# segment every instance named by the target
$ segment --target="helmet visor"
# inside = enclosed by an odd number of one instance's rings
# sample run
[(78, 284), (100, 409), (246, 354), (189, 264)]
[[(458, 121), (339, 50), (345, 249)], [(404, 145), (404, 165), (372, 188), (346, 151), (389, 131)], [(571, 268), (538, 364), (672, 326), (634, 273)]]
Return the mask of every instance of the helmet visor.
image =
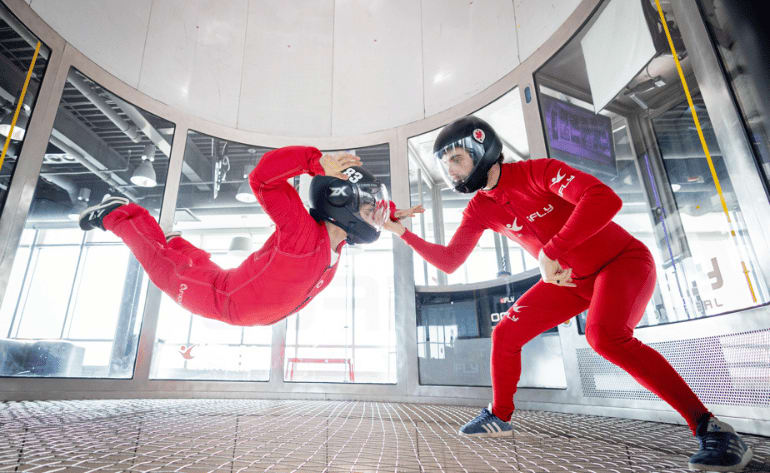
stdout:
[(386, 186), (378, 181), (365, 183), (361, 182), (358, 183), (359, 199), (359, 207), (356, 216), (370, 225), (380, 232), (390, 213), (389, 196)]
[(437, 160), (443, 177), (448, 186), (454, 189), (465, 182), (471, 174), (480, 160), (484, 155), (484, 148), (482, 144), (475, 140), (471, 136), (467, 136), (459, 140), (448, 144), (434, 153), (434, 156)]

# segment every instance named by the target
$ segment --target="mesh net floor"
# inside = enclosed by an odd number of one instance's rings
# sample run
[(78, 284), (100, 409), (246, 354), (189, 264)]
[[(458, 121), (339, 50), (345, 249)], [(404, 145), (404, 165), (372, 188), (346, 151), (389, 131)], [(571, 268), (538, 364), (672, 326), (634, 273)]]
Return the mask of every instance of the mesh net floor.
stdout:
[[(687, 457), (697, 449), (697, 443), (684, 426), (603, 417), (520, 410), (513, 415), (514, 436), (507, 439), (458, 437), (456, 430), (479, 412), (477, 408), (441, 405), (347, 401), (203, 400), (135, 400), (6, 402), (0, 404), (0, 471), (202, 472), (206, 471), (337, 472), (399, 471), (404, 472), (478, 472), (499, 471), (554, 472), (687, 472)], [(744, 435), (744, 440), (754, 448), (754, 458), (745, 471), (770, 472), (770, 438)]]

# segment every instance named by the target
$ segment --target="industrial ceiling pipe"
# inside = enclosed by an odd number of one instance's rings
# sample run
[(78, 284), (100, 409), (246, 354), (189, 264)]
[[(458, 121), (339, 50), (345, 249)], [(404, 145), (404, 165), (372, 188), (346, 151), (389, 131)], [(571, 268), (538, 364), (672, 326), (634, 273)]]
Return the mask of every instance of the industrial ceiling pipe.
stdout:
[[(25, 41), (33, 48), (35, 49), (39, 40), (30, 33), (25, 26), (20, 23), (9, 11), (3, 8), (0, 8), (0, 18), (5, 22)], [(49, 53), (46, 47), (41, 47), (38, 55), (48, 60)]]
[(55, 136), (51, 134), (50, 142), (64, 151), (69, 155), (73, 157), (81, 164), (98, 177), (103, 180), (109, 185), (118, 189), (127, 197), (133, 201), (138, 201), (139, 197), (133, 192), (126, 188), (125, 184), (117, 182), (109, 173), (101, 170), (84, 158), (82, 156), (79, 152)]
[(136, 107), (124, 101), (118, 97), (114, 97), (116, 106), (121, 110), (135, 123), (138, 128), (156, 147), (160, 151), (168, 158), (170, 158), (171, 149), (171, 145), (149, 121), (139, 111)]
[(95, 90), (81, 78), (75, 70), (71, 69), (68, 75), (68, 81), (82, 94), (91, 102), (111, 121), (127, 136), (135, 143), (139, 143), (142, 139), (137, 127), (120, 117), (117, 112), (108, 105), (104, 98), (97, 94)]

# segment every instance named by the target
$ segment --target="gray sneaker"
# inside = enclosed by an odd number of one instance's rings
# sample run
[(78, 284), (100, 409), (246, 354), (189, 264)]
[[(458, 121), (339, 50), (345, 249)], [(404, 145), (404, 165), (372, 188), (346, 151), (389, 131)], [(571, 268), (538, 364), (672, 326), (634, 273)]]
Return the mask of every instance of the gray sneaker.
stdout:
[(690, 457), (688, 465), (690, 470), (703, 471), (734, 472), (742, 471), (752, 458), (753, 452), (735, 432), (732, 426), (712, 416), (705, 417), (699, 422), (696, 432), (696, 436), (700, 443), (700, 450)]

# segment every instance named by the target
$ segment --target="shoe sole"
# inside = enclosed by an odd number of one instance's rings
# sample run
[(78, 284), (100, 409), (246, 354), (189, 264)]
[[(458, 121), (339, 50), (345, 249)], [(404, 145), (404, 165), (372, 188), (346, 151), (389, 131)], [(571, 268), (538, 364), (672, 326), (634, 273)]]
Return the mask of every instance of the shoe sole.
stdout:
[(85, 231), (91, 230), (91, 228), (83, 228), (80, 224), (85, 216), (94, 211), (98, 210), (103, 207), (111, 205), (119, 202), (123, 205), (127, 205), (130, 201), (128, 199), (120, 197), (114, 197), (109, 199), (109, 201), (102, 202), (98, 204), (88, 207), (82, 211), (79, 215), (78, 222), (81, 229)]
[(738, 472), (743, 470), (746, 465), (750, 462), (753, 456), (752, 448), (748, 447), (739, 464), (730, 466), (722, 466), (698, 464), (689, 463), (688, 466), (691, 471), (705, 471), (728, 472)]
[(507, 437), (513, 435), (513, 430), (506, 431), (494, 432), (488, 433), (486, 432), (482, 433), (468, 434), (458, 431), (458, 434), (464, 437)]
[(165, 235), (166, 241), (168, 242), (177, 237), (181, 237), (182, 236), (181, 232), (170, 232), (166, 234)]

